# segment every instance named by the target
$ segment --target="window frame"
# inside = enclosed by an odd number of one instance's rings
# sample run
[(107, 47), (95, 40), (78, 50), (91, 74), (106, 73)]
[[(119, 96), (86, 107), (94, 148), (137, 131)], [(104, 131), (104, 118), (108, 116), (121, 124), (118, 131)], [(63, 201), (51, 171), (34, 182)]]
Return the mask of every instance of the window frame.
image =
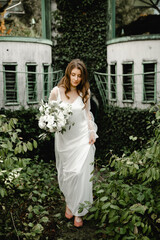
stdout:
[[(3, 92), (5, 101), (5, 105), (19, 105), (19, 92), (18, 83), (17, 68), (18, 65), (17, 62), (5, 62), (2, 64), (3, 68), (3, 79), (4, 85)], [(16, 95), (16, 101), (7, 101), (7, 96), (6, 81), (6, 71), (5, 66), (15, 66), (15, 71), (11, 70), (12, 71), (15, 73), (15, 79)], [(9, 69), (8, 71), (10, 71)]]
[[(122, 102), (125, 103), (133, 103), (134, 101), (134, 62), (132, 61), (125, 61), (127, 62), (123, 62), (122, 65)], [(131, 97), (133, 99), (124, 99), (124, 76), (125, 78), (124, 74), (125, 76), (124, 71), (124, 65), (132, 65), (132, 73), (127, 75), (130, 76), (131, 74), (131, 84), (132, 88)]]
[[(143, 81), (143, 95), (142, 99), (143, 97), (142, 103), (150, 103), (148, 104), (152, 103), (156, 103), (157, 101), (157, 95), (156, 91), (157, 87), (157, 72), (156, 74), (157, 70), (157, 61), (143, 61), (143, 75), (142, 73)], [(154, 64), (154, 90), (153, 95), (154, 93), (153, 99), (155, 100), (145, 100), (145, 84), (144, 80), (146, 73), (145, 75), (144, 69), (144, 65), (148, 65), (146, 64)]]
[[(59, 70), (55, 71), (57, 70), (53, 71), (53, 67), (52, 69), (51, 80), (51, 88), (54, 88), (62, 78), (64, 74), (63, 71), (64, 70)], [(56, 75), (56, 77), (54, 80), (54, 76)]]
[[(26, 63), (26, 77), (27, 91), (27, 104), (34, 104), (38, 103), (38, 99), (37, 84), (37, 64), (35, 63)], [(28, 71), (28, 67), (31, 66), (35, 66), (35, 72), (33, 72), (35, 75), (35, 88), (34, 92), (36, 93), (36, 100), (35, 98), (32, 102), (29, 98), (29, 93), (28, 82), (29, 84), (28, 80), (28, 76), (29, 72), (31, 75), (31, 73), (32, 72)]]

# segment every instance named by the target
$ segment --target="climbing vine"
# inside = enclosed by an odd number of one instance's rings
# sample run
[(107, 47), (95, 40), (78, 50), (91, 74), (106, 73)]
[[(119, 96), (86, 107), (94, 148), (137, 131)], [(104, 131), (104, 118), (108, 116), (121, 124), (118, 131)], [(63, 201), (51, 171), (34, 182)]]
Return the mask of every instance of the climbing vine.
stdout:
[(57, 35), (53, 39), (53, 60), (55, 69), (65, 69), (69, 61), (75, 58), (79, 58), (84, 61), (87, 67), (89, 73), (89, 77), (91, 84), (93, 81), (93, 72), (98, 70), (103, 72), (106, 71), (106, 38), (107, 8), (107, 1), (99, 0), (71, 0), (67, 1), (63, 0), (56, 0), (57, 6), (57, 10), (53, 12), (53, 27)]

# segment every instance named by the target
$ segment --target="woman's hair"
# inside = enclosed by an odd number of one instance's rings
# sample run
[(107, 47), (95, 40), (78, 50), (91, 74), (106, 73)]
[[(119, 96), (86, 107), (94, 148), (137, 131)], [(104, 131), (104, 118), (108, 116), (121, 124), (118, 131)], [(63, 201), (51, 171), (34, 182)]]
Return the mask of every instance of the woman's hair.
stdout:
[(79, 59), (73, 59), (68, 65), (65, 71), (65, 75), (60, 81), (58, 84), (58, 86), (63, 86), (65, 89), (65, 95), (66, 95), (68, 99), (70, 97), (66, 94), (71, 90), (70, 79), (70, 75), (73, 69), (76, 68), (80, 70), (81, 72), (81, 81), (77, 87), (76, 87), (78, 95), (83, 94), (81, 95), (83, 103), (86, 104), (87, 101), (89, 97), (89, 90), (88, 73), (85, 64)]

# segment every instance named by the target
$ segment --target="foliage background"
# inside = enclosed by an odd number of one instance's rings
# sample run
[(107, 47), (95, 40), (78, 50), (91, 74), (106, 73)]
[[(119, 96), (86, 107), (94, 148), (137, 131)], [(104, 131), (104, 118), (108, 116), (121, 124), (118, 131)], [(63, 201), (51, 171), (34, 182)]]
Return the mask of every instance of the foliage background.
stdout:
[[(11, 30), (9, 35), (11, 36), (24, 37), (42, 37), (42, 30), (41, 11), (41, 0), (23, 0), (22, 2), (25, 14), (10, 14), (6, 16), (5, 21), (6, 28)], [(36, 24), (32, 24), (32, 19), (34, 19), (35, 23)]]
[(160, 156), (160, 108), (154, 108), (154, 120), (152, 120), (148, 127), (152, 129), (152, 136), (147, 143), (142, 149), (134, 151), (130, 154), (124, 154), (120, 157), (112, 155), (109, 162), (101, 167), (92, 179), (94, 182), (94, 192), (95, 200), (92, 207), (90, 209), (90, 215), (86, 217), (88, 220), (95, 219), (99, 228), (98, 233), (102, 233), (104, 234), (102, 239), (120, 239), (125, 240), (129, 239), (140, 240), (156, 240), (160, 238), (160, 196), (159, 192), (160, 176), (160, 166), (159, 162)]
[[(105, 110), (101, 107), (97, 114), (96, 122), (98, 126), (98, 133), (99, 137), (96, 142), (96, 158), (100, 160), (101, 164), (105, 164), (108, 160), (111, 155), (109, 154), (115, 154), (121, 156), (124, 152), (129, 153), (137, 149), (141, 149), (152, 135), (152, 128), (147, 129), (149, 122), (153, 121), (155, 116), (153, 112), (151, 113), (147, 110), (139, 110), (135, 109), (123, 108), (108, 106)], [(21, 134), (20, 134), (24, 141), (28, 141), (29, 139), (34, 138), (38, 143), (39, 147), (31, 152), (27, 153), (27, 157), (31, 157), (38, 156), (46, 162), (48, 162), (51, 160), (55, 160), (54, 151), (54, 140), (53, 136), (41, 142), (38, 137), (43, 131), (38, 127), (38, 121), (36, 117), (38, 110), (33, 108), (26, 109), (22, 109), (12, 112), (11, 110), (1, 110), (0, 114), (5, 114), (9, 118), (13, 117), (18, 119), (18, 127), (22, 130)], [(133, 141), (129, 138), (130, 136), (137, 137), (137, 139)], [(106, 154), (108, 156), (106, 159)]]
[(93, 72), (97, 70), (104, 72), (106, 72), (106, 28), (107, 16), (106, 12), (107, 6), (107, 1), (99, 0), (81, 0), (71, 0), (67, 1), (61, 0), (56, 0), (57, 6), (57, 10), (53, 14), (53, 30), (57, 32), (57, 34), (53, 40), (54, 45), (53, 48), (53, 57), (54, 69), (61, 69), (65, 70), (67, 65), (71, 60), (75, 58), (79, 58), (84, 61), (87, 67), (89, 74), (89, 79), (92, 86), (94, 81), (93, 76)]
[[(133, 0), (127, 1), (129, 0), (116, 0), (116, 36), (118, 37), (123, 35), (122, 30), (124, 27), (125, 26), (132, 22), (136, 20), (141, 16), (146, 16), (149, 14), (153, 14), (153, 8), (139, 7), (135, 7), (134, 5), (135, 1)], [(140, 1), (142, 3), (143, 1), (144, 0)]]

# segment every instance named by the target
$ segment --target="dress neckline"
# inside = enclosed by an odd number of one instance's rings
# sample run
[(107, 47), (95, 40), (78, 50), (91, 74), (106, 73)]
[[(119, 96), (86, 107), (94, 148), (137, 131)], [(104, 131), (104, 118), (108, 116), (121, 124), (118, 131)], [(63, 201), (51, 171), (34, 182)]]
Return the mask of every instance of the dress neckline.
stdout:
[(77, 100), (80, 96), (79, 95), (75, 98), (73, 102), (70, 102), (72, 103), (62, 100), (59, 87), (58, 86), (59, 97), (62, 102), (69, 104), (71, 104), (71, 105), (77, 101)]

